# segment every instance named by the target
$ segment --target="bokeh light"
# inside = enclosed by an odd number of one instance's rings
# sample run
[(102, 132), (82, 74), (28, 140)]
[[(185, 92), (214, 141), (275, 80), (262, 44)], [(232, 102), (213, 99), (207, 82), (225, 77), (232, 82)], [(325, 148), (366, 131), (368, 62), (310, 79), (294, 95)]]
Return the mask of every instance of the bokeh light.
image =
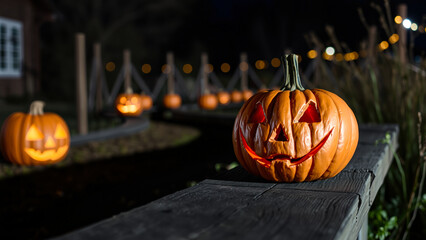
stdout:
[(416, 23), (412, 23), (410, 27), (412, 31), (417, 31), (418, 29), (418, 25)]
[(146, 74), (150, 73), (152, 69), (152, 68), (150, 64), (143, 64), (141, 68), (142, 72)]
[(227, 73), (230, 71), (230, 65), (227, 63), (222, 63), (220, 68), (222, 72)]
[(313, 50), (309, 50), (307, 54), (308, 58), (312, 59), (316, 58), (318, 54), (317, 55), (317, 51)]
[(109, 62), (105, 65), (105, 69), (110, 72), (114, 71), (116, 67), (114, 62)]
[(402, 23), (402, 17), (398, 15), (398, 17), (397, 15), (394, 19), (395, 23), (400, 24)]
[(330, 46), (325, 49), (326, 54), (330, 55), (330, 56), (335, 54), (335, 49), (332, 47)]
[(275, 57), (275, 58), (272, 59), (271, 62), (272, 67), (277, 68), (281, 65), (281, 63), (280, 59)]
[(264, 60), (257, 60), (255, 63), (255, 65), (256, 69), (261, 70), (265, 69), (266, 68), (266, 64)]
[(184, 64), (182, 69), (184, 73), (189, 74), (193, 71), (193, 68), (191, 64)]
[(397, 34), (393, 34), (388, 38), (390, 39), (388, 39), (391, 44), (394, 44), (399, 41), (399, 35)]
[(241, 71), (248, 71), (248, 66), (247, 62), (241, 62), (239, 66)]
[(404, 28), (408, 29), (411, 28), (411, 21), (408, 19), (404, 19), (402, 23)]
[(389, 47), (389, 43), (386, 41), (382, 41), (379, 45), (379, 49), (383, 51), (384, 50), (388, 48)]

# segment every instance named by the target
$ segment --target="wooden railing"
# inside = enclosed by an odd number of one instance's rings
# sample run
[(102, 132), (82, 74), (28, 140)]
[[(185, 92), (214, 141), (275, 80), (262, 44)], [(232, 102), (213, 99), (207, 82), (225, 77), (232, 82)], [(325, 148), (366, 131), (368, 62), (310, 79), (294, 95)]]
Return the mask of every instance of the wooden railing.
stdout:
[[(57, 239), (221, 239), (358, 239), (367, 239), (367, 219), (369, 210), (392, 162), (393, 154), (397, 147), (398, 127), (394, 125), (361, 125), (359, 143), (355, 154), (346, 168), (334, 178), (305, 183), (280, 183), (270, 182), (251, 176), (242, 168), (238, 167), (213, 179), (207, 179), (194, 186), (164, 197), (140, 207), (56, 238)], [(224, 158), (234, 158), (234, 156), (224, 156)], [(387, 142), (381, 141), (387, 138)]]

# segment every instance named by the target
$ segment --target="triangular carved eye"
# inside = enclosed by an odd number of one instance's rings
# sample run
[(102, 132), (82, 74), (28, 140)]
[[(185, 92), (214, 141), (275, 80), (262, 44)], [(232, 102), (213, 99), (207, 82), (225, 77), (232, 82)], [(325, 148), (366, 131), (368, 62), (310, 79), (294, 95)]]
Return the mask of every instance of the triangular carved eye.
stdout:
[(320, 115), (313, 102), (310, 102), (307, 107), (303, 114), (298, 121), (299, 122), (308, 122), (306, 123), (320, 122), (321, 120), (321, 119)]
[(265, 122), (266, 120), (265, 114), (261, 103), (259, 101), (256, 105), (256, 109), (255, 110), (250, 117), (248, 123), (252, 123), (256, 124)]

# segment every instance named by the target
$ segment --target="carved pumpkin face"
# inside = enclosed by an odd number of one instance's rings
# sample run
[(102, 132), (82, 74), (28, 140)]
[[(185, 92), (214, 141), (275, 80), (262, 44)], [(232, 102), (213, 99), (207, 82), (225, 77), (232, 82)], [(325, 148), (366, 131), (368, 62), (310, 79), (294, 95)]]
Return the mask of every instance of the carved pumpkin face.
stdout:
[(124, 94), (119, 94), (117, 98), (116, 99), (115, 105), (118, 112), (124, 116), (139, 116), (142, 112), (143, 111), (141, 98), (139, 94), (127, 93), (122, 93)]
[(277, 90), (265, 91), (257, 93), (244, 104), (236, 118), (233, 133), (233, 144), (235, 153), (242, 166), (251, 173), (272, 181), (287, 182), (298, 182), (329, 178), (334, 176), (342, 170), (350, 160), (354, 153), (358, 142), (358, 126), (354, 114), (344, 101), (336, 95), (328, 91), (319, 89), (307, 90), (299, 90)]
[(70, 143), (70, 136), (68, 128), (64, 120), (59, 115), (52, 113), (34, 112), (29, 114), (19, 113), (12, 114), (5, 122), (2, 128), (1, 138), (1, 142), (2, 151), (7, 159), (13, 163), (25, 165), (35, 165), (55, 163), (64, 159), (69, 149)]

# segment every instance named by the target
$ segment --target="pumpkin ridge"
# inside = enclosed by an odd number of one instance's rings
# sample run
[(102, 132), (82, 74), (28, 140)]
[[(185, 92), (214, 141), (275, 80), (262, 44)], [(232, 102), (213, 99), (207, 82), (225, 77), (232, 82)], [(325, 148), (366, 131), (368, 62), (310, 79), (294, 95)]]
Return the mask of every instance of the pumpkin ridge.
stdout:
[[(342, 127), (342, 120), (340, 110), (341, 109), (345, 111), (346, 111), (346, 109), (341, 108), (336, 102), (333, 96), (327, 93), (329, 93), (329, 92), (322, 89), (316, 89), (318, 90), (329, 97), (332, 100), (336, 107), (338, 111), (337, 110), (339, 117), (339, 125), (338, 130), (339, 128), (338, 137), (338, 146), (334, 154), (329, 166), (325, 172), (320, 176), (320, 179), (328, 178), (329, 176), (334, 174), (334, 170), (333, 173), (330, 169), (330, 167), (336, 164), (336, 156), (338, 152), (339, 146), (340, 141), (344, 141), (340, 139), (345, 139), (340, 136), (341, 132), (340, 130)], [(348, 152), (346, 150), (344, 153), (344, 156), (342, 156), (342, 159), (346, 159), (347, 157)], [(337, 174), (339, 172), (338, 170)]]

